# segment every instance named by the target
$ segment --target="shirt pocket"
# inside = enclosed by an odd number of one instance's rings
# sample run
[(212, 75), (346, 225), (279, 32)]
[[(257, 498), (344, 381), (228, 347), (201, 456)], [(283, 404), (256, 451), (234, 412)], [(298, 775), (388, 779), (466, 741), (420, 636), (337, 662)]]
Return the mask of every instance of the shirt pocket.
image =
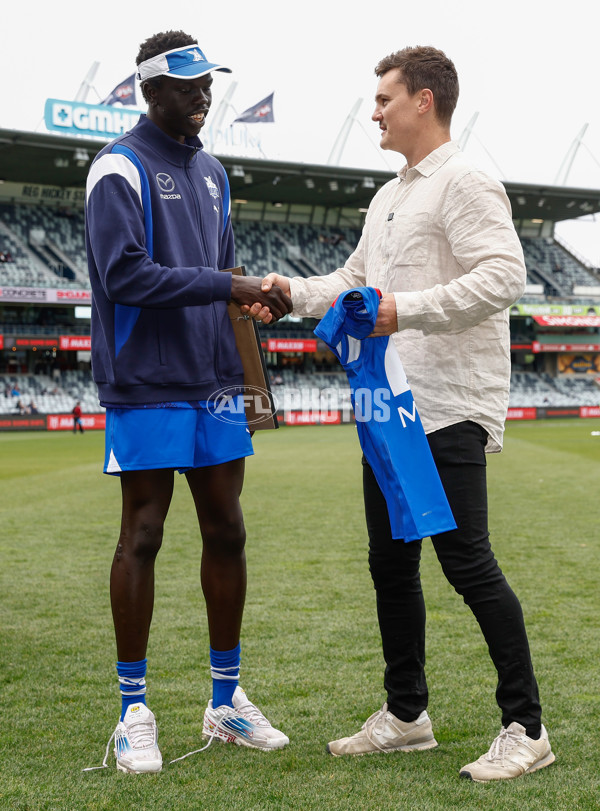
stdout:
[(430, 226), (428, 212), (419, 212), (408, 215), (404, 215), (394, 212), (392, 217), (386, 221), (385, 238), (385, 250), (388, 259), (392, 265), (409, 266), (423, 266), (428, 262), (429, 254)]

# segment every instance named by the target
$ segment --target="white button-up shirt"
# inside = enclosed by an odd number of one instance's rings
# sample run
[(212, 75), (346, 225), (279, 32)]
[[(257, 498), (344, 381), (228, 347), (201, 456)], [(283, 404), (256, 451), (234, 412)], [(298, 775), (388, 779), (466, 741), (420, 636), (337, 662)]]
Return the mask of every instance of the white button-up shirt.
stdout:
[(448, 142), (436, 149), (412, 169), (405, 168), (377, 192), (370, 205), (359, 244), (344, 266), (328, 276), (290, 279), (294, 315), (321, 318), (338, 295), (351, 287), (370, 286), (395, 294), (398, 331), (392, 336), (403, 364), (426, 432), (431, 432), (468, 419), (480, 424), (488, 433), (487, 452), (501, 450), (509, 394), (510, 372), (509, 307), (523, 295), (526, 277), (522, 247), (512, 222), (510, 204), (502, 184), (469, 164), (454, 142)]

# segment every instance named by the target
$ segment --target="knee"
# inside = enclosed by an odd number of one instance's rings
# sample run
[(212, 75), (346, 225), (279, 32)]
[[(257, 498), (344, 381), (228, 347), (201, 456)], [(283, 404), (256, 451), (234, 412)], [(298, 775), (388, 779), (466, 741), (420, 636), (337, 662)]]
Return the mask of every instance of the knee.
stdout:
[(242, 519), (231, 517), (212, 522), (209, 526), (202, 526), (202, 537), (204, 546), (211, 554), (221, 557), (238, 557), (244, 553), (246, 537), (245, 527)]
[(381, 595), (387, 592), (395, 592), (399, 590), (406, 592), (415, 590), (420, 592), (420, 569), (418, 560), (406, 560), (402, 554), (387, 554), (371, 550), (369, 554), (369, 568), (375, 589)]
[(484, 547), (480, 554), (476, 554), (476, 547), (461, 556), (456, 555), (448, 560), (441, 560), (443, 573), (456, 592), (469, 605), (473, 602), (488, 599), (504, 584), (505, 578), (492, 551), (486, 536)]
[(126, 556), (129, 556), (137, 559), (143, 563), (153, 561), (156, 557), (161, 547), (163, 538), (163, 524), (144, 521), (134, 528), (132, 527), (122, 531), (119, 540), (115, 556), (118, 560)]

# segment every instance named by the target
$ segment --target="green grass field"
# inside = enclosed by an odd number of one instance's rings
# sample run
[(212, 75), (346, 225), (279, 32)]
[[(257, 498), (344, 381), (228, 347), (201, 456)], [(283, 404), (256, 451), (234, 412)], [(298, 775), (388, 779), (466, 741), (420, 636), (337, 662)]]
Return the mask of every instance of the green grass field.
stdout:
[(358, 440), (353, 426), (287, 428), (255, 435), (255, 456), (248, 461), (243, 499), (248, 535), (249, 585), (243, 633), (242, 683), (251, 698), (291, 739), (287, 749), (269, 754), (215, 743), (207, 751), (172, 766), (167, 761), (201, 746), (202, 714), (210, 692), (207, 630), (199, 584), (200, 543), (185, 478), (179, 478), (157, 567), (157, 596), (149, 653), (148, 702), (158, 718), (165, 767), (160, 775), (128, 776), (111, 769), (83, 773), (82, 768), (100, 764), (120, 708), (107, 580), (119, 523), (120, 499), (118, 479), (101, 475), (103, 434), (0, 434), (0, 810), (158, 809), (333, 809), (434, 811), (440, 809), (554, 809), (565, 811), (600, 808), (599, 738), (600, 682), (598, 663), (600, 592), (600, 451), (599, 420), (509, 423), (504, 452), (488, 460), (492, 540), (498, 559), (523, 605), (548, 729), (557, 758), (555, 766), (507, 783), (480, 785), (458, 779), (459, 768), (485, 751), (501, 726), (494, 697), (495, 674), (475, 621), (443, 577), (429, 543), (424, 543), (423, 580), (428, 610), (428, 671), (431, 715), (439, 748), (428, 752), (335, 759), (325, 753), (327, 740), (353, 733), (383, 702), (383, 669), (372, 588), (367, 567)]

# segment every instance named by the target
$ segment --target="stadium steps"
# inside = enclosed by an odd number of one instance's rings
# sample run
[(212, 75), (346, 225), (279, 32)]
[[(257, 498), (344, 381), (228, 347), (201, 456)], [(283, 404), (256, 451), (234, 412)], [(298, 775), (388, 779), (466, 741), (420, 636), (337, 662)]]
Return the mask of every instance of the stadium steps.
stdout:
[(4, 221), (0, 218), (0, 230), (9, 237), (18, 247), (19, 253), (27, 264), (32, 276), (44, 281), (49, 286), (56, 286), (56, 277), (47, 264), (35, 254), (22, 238), (20, 234), (12, 228)]

